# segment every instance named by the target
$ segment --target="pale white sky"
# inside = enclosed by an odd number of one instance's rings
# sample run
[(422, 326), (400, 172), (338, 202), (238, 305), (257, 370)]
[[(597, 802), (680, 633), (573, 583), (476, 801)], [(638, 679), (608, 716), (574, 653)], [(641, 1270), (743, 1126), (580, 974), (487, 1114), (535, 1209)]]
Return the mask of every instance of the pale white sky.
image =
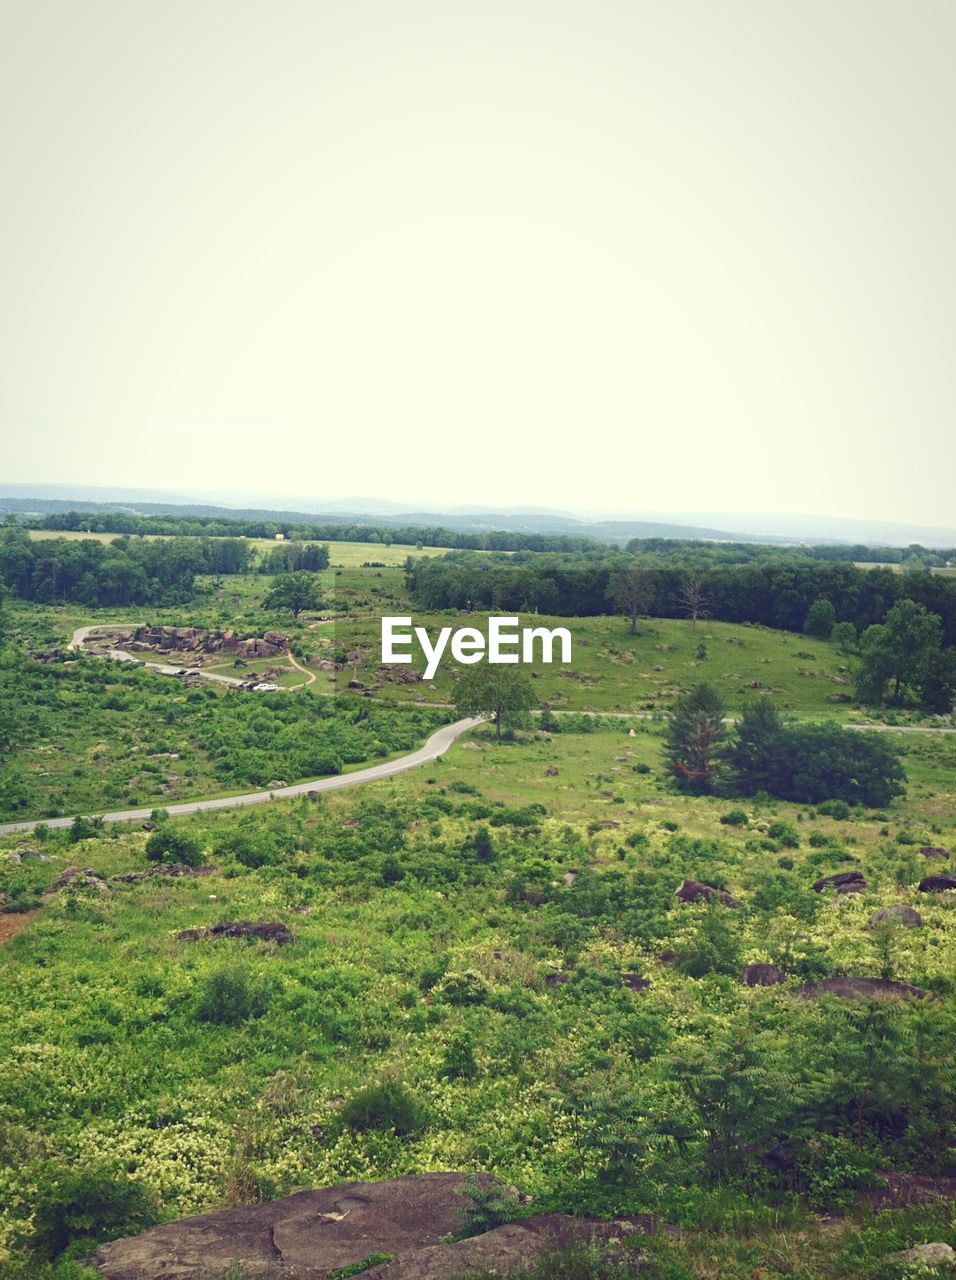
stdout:
[(0, 479), (390, 497), (435, 503), (536, 504), (582, 508), (788, 510), (952, 524), (956, 444), (956, 172), (956, 5), (946, 0), (334, 0), (0, 0)]

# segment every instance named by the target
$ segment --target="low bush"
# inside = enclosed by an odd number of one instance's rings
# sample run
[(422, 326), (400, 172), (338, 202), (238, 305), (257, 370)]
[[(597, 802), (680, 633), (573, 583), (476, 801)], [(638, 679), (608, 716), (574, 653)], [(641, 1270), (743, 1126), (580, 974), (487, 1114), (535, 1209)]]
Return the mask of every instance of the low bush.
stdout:
[(361, 1089), (345, 1102), (339, 1110), (337, 1118), (342, 1127), (357, 1132), (393, 1130), (397, 1136), (405, 1136), (418, 1131), (426, 1125), (425, 1109), (407, 1087), (397, 1080), (385, 1080)]

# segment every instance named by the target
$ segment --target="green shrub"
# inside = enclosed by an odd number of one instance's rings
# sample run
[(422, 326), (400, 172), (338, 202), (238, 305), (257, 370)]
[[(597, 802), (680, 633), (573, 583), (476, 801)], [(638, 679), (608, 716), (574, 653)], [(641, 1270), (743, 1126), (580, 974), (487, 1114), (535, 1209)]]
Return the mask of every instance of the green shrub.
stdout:
[(817, 805), (817, 813), (828, 816), (836, 820), (844, 821), (848, 820), (851, 814), (851, 809), (849, 804), (845, 801), (838, 798), (825, 800)]
[(74, 819), (69, 832), (70, 843), (77, 843), (86, 839), (92, 838), (102, 833), (104, 829), (104, 822), (102, 817), (95, 817), (91, 818), (77, 815)]
[(361, 1089), (343, 1104), (338, 1113), (338, 1121), (343, 1127), (356, 1132), (384, 1131), (393, 1130), (397, 1136), (407, 1136), (425, 1127), (426, 1119), (424, 1109), (415, 1096), (398, 1080), (385, 1080)]
[(266, 983), (254, 980), (245, 969), (231, 965), (224, 965), (210, 972), (201, 982), (195, 1005), (195, 1016), (199, 1021), (219, 1025), (236, 1025), (249, 1019), (263, 1016), (269, 1004), (270, 992)]
[(488, 999), (489, 987), (483, 976), (473, 969), (461, 972), (452, 972), (447, 974), (437, 989), (438, 996), (446, 1003), (458, 1006), (482, 1004)]
[(458, 1029), (452, 1033), (443, 1053), (440, 1074), (447, 1079), (472, 1079), (477, 1073), (478, 1068), (475, 1056), (473, 1036), (466, 1029)]
[(795, 827), (790, 822), (779, 820), (772, 823), (767, 832), (770, 838), (778, 841), (783, 848), (798, 848), (800, 843), (798, 834)]
[(156, 1220), (153, 1206), (143, 1188), (120, 1169), (107, 1165), (71, 1167), (46, 1161), (36, 1172), (38, 1190), (33, 1205), (33, 1225), (36, 1249), (47, 1257), (55, 1257), (77, 1240), (102, 1240), (135, 1233), (148, 1227)]
[(719, 820), (721, 824), (737, 827), (747, 826), (749, 822), (749, 817), (746, 811), (739, 809), (733, 809), (722, 815)]
[(150, 835), (146, 843), (146, 857), (151, 861), (195, 867), (202, 865), (204, 859), (202, 842), (197, 836), (164, 822), (159, 828)]
[(517, 1213), (518, 1205), (516, 1199), (496, 1182), (482, 1183), (472, 1174), (459, 1194), (470, 1202), (460, 1209), (463, 1225), (459, 1235), (460, 1239), (483, 1234), (514, 1219)]

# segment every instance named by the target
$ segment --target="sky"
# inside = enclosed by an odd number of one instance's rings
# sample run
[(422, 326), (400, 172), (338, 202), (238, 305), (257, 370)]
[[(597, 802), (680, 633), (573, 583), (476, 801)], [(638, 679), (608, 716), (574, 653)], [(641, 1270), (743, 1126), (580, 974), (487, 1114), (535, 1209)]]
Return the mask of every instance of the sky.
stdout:
[(956, 525), (956, 151), (955, 5), (949, 0), (469, 0), (0, 0), (0, 480), (390, 498), (426, 505), (536, 505), (622, 511), (786, 511)]

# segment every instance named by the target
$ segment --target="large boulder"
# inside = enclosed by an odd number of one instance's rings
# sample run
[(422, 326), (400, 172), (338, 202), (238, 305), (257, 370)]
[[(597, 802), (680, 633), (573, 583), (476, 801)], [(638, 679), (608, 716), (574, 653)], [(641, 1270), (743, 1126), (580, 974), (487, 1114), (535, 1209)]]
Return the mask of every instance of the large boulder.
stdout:
[(834, 889), (836, 893), (842, 895), (865, 892), (867, 888), (867, 884), (863, 875), (859, 870), (830, 874), (821, 878), (813, 884), (813, 889), (817, 892), (822, 892), (828, 889)]
[(786, 975), (783, 970), (773, 964), (763, 963), (755, 963), (746, 967), (741, 976), (742, 983), (749, 987), (778, 985), (786, 982)]
[(695, 880), (684, 880), (675, 892), (675, 896), (679, 901), (687, 903), (694, 903), (701, 901), (711, 902), (716, 899), (723, 905), (730, 907), (738, 907), (742, 905), (727, 892)]
[[(200, 1276), (217, 1276), (235, 1265), (243, 1277), (268, 1276), (272, 1280), (326, 1280), (332, 1273), (353, 1267), (376, 1255), (391, 1255), (391, 1262), (362, 1272), (376, 1280), (446, 1280), (480, 1266), (505, 1271), (526, 1260), (581, 1239), (611, 1244), (634, 1232), (654, 1229), (653, 1220), (643, 1219), (611, 1224), (551, 1215), (504, 1227), (456, 1244), (443, 1243), (445, 1237), (461, 1232), (467, 1176), (459, 1172), (403, 1176), (382, 1183), (357, 1183), (296, 1193), (274, 1202), (218, 1211), (154, 1228), (138, 1236), (102, 1245), (94, 1260), (105, 1280), (193, 1280)], [(489, 1186), (494, 1180), (479, 1174), (479, 1181)]]
[(943, 892), (956, 890), (956, 877), (947, 875), (936, 875), (925, 877), (921, 880), (918, 886), (919, 891), (924, 892)]
[(937, 846), (922, 846), (919, 851), (922, 856), (928, 859), (935, 860), (947, 860), (949, 855), (944, 848)]

